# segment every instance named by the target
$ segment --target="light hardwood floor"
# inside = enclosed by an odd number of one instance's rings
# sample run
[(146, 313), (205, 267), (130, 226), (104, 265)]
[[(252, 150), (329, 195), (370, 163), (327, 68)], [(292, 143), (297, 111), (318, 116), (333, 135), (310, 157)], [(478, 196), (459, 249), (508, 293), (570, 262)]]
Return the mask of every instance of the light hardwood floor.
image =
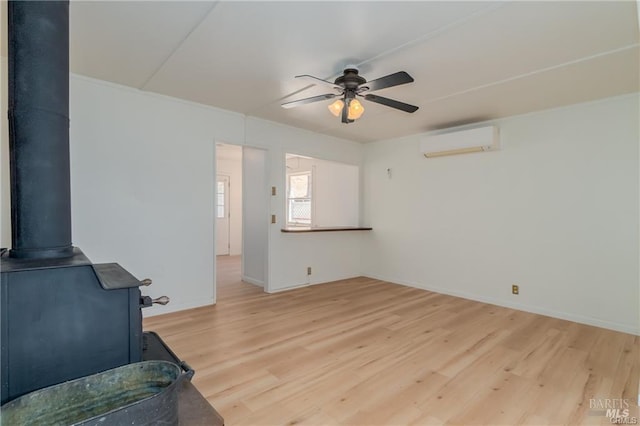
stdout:
[(219, 259), (218, 305), (144, 319), (145, 328), (158, 332), (179, 356), (195, 368), (194, 384), (224, 417), (227, 425), (294, 425), (525, 424), (610, 424), (603, 411), (590, 408), (590, 398), (627, 399), (631, 417), (639, 417), (637, 404), (640, 357), (640, 337), (364, 278), (357, 278), (270, 295), (263, 293), (262, 289), (239, 281), (239, 257)]

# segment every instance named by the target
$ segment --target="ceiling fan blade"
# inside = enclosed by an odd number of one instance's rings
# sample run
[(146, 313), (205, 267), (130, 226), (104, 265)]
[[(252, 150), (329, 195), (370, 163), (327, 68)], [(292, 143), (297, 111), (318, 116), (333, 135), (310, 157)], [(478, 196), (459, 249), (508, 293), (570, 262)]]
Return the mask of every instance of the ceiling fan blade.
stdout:
[(302, 105), (316, 102), (334, 98), (340, 95), (337, 94), (325, 94), (308, 98), (302, 99), (281, 104), (282, 108), (291, 108)]
[(396, 86), (413, 82), (414, 80), (409, 74), (403, 71), (401, 71), (367, 82), (362, 84), (361, 87), (369, 87), (369, 91), (373, 91)]
[(342, 87), (331, 82), (324, 80), (318, 78), (310, 75), (297, 75), (299, 76), (295, 76), (295, 78), (299, 78), (308, 81), (309, 83), (334, 89), (342, 91), (343, 89)]
[(368, 94), (363, 96), (366, 100), (377, 103), (406, 112), (411, 113), (418, 111), (419, 107), (401, 102), (399, 101), (371, 94)]

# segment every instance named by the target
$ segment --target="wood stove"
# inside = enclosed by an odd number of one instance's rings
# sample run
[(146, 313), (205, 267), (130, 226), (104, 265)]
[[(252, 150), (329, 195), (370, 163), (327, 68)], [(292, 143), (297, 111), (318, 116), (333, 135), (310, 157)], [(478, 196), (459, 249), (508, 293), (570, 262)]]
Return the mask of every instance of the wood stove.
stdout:
[[(138, 286), (151, 284), (150, 280), (139, 280), (116, 263), (93, 264), (71, 241), (69, 142), (69, 1), (8, 1), (9, 79), (9, 129), (11, 192), (12, 249), (0, 251), (0, 398), (2, 404), (32, 391), (124, 365), (151, 359), (164, 359), (185, 367), (155, 333), (143, 333), (141, 308), (157, 303), (167, 304), (167, 296), (154, 300), (142, 295)], [(183, 411), (193, 414), (191, 407), (199, 407), (205, 415), (218, 414), (209, 406), (212, 413), (207, 411), (205, 399), (187, 382), (181, 386), (182, 394), (190, 395)], [(223, 423), (218, 415), (214, 424)]]
[(69, 6), (68, 2), (17, 2), (8, 3), (9, 35), (9, 121), (11, 185), (12, 250), (2, 252), (0, 290), (0, 366), (2, 403), (36, 389), (122, 365), (143, 360), (140, 282), (116, 264), (94, 265), (71, 241), (69, 146)]

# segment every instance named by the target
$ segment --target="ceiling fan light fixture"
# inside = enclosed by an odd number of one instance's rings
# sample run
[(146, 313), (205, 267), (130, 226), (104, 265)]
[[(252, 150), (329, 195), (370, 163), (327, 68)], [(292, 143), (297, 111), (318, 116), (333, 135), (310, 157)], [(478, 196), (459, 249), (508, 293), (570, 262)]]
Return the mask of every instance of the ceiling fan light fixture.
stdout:
[(339, 99), (334, 102), (328, 106), (329, 111), (336, 117), (340, 116), (341, 112), (344, 107), (344, 102), (340, 99)]
[(348, 113), (348, 117), (346, 117), (350, 120), (356, 120), (360, 118), (364, 112), (364, 108), (360, 102), (356, 99), (352, 99), (349, 104)]
[(409, 113), (417, 111), (419, 107), (395, 100), (373, 94), (371, 92), (410, 83), (415, 81), (407, 72), (401, 71), (373, 80), (368, 81), (360, 76), (357, 69), (349, 67), (343, 71), (343, 75), (336, 78), (334, 82), (327, 81), (310, 75), (297, 75), (296, 78), (304, 78), (313, 84), (330, 88), (333, 92), (287, 102), (280, 105), (284, 108), (291, 108), (307, 104), (338, 98), (328, 108), (333, 116), (341, 117), (341, 123), (348, 124), (360, 118), (365, 110), (360, 101), (356, 100), (356, 96), (371, 102), (377, 103), (384, 106)]

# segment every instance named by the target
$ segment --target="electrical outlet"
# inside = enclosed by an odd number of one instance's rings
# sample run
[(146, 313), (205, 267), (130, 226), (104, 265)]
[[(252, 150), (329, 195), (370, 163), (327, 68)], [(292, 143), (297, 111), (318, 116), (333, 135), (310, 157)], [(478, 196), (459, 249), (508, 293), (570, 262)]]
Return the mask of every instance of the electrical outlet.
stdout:
[(517, 285), (512, 285), (512, 294), (517, 295), (519, 295), (519, 286)]
[(307, 275), (311, 275), (312, 273), (312, 269), (311, 267), (307, 267)]

